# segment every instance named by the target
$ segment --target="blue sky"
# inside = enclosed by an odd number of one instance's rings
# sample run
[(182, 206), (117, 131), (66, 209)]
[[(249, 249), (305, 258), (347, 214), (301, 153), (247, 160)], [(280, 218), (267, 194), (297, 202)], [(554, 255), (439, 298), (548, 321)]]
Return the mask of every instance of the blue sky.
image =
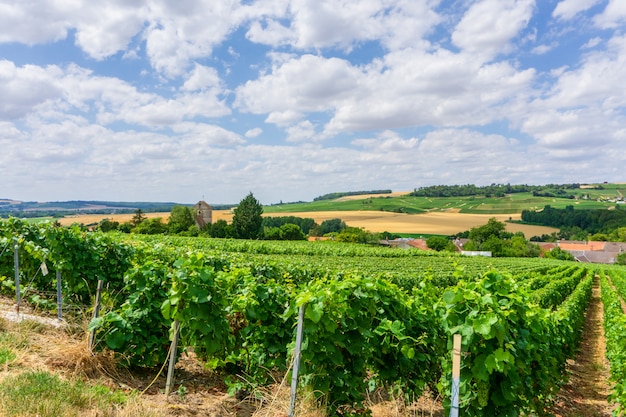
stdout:
[(46, 201), (69, 200), (152, 201), (235, 203), (251, 192), (264, 204), (312, 199), (328, 192), (384, 189), (403, 191), (434, 184), (625, 182), (626, 135), (626, 2), (622, 0), (353, 0), (113, 0), (102, 2), (83, 0), (36, 0), (25, 2), (0, 0), (0, 198)]

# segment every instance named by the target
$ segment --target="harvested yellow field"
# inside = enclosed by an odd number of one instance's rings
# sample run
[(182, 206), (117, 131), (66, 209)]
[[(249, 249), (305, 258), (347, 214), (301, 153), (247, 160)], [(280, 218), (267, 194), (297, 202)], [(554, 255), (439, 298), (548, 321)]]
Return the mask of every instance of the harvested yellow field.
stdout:
[[(372, 232), (380, 232), (453, 235), (487, 223), (490, 218), (494, 217), (500, 221), (513, 220), (520, 220), (520, 214), (503, 214), (497, 215), (475, 214), (464, 214), (456, 212), (434, 212), (422, 214), (408, 214), (377, 211), (323, 211), (320, 212), (270, 213), (265, 216), (291, 216), (312, 218), (319, 224), (325, 220), (340, 218), (349, 226), (362, 228)], [(122, 223), (130, 221), (133, 216), (132, 214), (92, 214), (69, 216), (58, 220), (63, 225), (69, 225), (73, 223), (96, 224), (104, 218)], [(514, 233), (520, 231), (524, 233), (527, 238), (538, 235), (559, 232), (555, 228), (506, 223), (507, 230)], [(221, 220), (232, 221), (232, 210), (214, 210), (213, 215), (213, 221)], [(162, 213), (145, 213), (146, 218), (153, 218), (160, 217), (165, 223), (169, 217), (169, 212)]]
[[(64, 226), (68, 226), (75, 223), (89, 225), (98, 223), (102, 220), (107, 219), (112, 221), (116, 221), (120, 223), (129, 222), (133, 218), (134, 214), (130, 213), (128, 214), (78, 214), (58, 219), (59, 223)], [(165, 213), (144, 213), (145, 218), (162, 218), (165, 222), (169, 217), (169, 212)]]
[[(497, 215), (475, 214), (465, 214), (454, 212), (434, 212), (422, 214), (408, 214), (377, 211), (328, 211), (324, 212), (311, 212), (289, 213), (289, 215), (313, 218), (318, 224), (325, 220), (336, 218), (340, 218), (349, 226), (363, 228), (371, 232), (414, 233), (451, 235), (468, 230), (474, 227), (486, 224), (490, 218), (495, 217), (498, 221), (515, 220), (520, 220), (520, 214), (503, 214)], [(520, 231), (528, 238), (536, 235), (547, 234), (559, 231), (555, 228), (506, 223), (507, 230), (514, 233)], [(287, 214), (265, 214), (269, 216), (281, 216)]]
[[(107, 219), (121, 223), (130, 222), (134, 215), (132, 212), (127, 214), (82, 214), (67, 216), (58, 220), (61, 225), (67, 226), (75, 223), (89, 225), (99, 223), (102, 219)], [(217, 211), (213, 211), (213, 221), (223, 219), (228, 221), (232, 221), (232, 212), (229, 210), (221, 210)], [(161, 212), (159, 213), (144, 213), (145, 218), (161, 218), (165, 223), (169, 218), (170, 212)]]

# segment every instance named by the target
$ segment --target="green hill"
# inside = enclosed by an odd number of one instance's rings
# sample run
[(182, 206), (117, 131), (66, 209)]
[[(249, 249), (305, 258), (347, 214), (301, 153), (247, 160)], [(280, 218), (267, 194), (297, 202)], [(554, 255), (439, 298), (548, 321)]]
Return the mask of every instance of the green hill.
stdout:
[(578, 209), (613, 208), (626, 193), (626, 184), (596, 184), (594, 185), (585, 185), (575, 189), (569, 189), (565, 197), (543, 196), (536, 192), (525, 192), (506, 194), (501, 197), (487, 197), (480, 195), (450, 197), (386, 196), (365, 196), (361, 199), (354, 199), (348, 200), (340, 199), (293, 203), (264, 206), (264, 213), (283, 213), (329, 211), (385, 211), (414, 214), (435, 211), (457, 211), (463, 213), (488, 214), (506, 214), (519, 213), (523, 210), (539, 210), (548, 205), (557, 208), (564, 208), (571, 205)]

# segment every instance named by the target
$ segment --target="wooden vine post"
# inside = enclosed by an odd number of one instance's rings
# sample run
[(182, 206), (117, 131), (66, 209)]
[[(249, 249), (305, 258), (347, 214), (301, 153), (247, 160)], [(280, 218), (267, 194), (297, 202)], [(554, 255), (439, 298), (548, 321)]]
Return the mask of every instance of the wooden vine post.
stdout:
[(57, 317), (60, 322), (62, 319), (62, 293), (61, 272), (57, 269), (56, 273), (57, 295)]
[(455, 334), (453, 338), (452, 367), (452, 377), (451, 400), (450, 417), (458, 417), (459, 413), (459, 402), (460, 380), (461, 351), (462, 341), (461, 334)]
[[(103, 284), (103, 280), (98, 280), (94, 310), (93, 315), (93, 319), (97, 318), (99, 314), (100, 305), (100, 301)], [(95, 341), (95, 328), (90, 333), (89, 339), (89, 343), (88, 347), (90, 352), (92, 351)]]
[(20, 285), (19, 272), (19, 246), (18, 239), (14, 237), (14, 264), (15, 276), (16, 298), (16, 311), (19, 316), (20, 311), (21, 299)]
[(174, 324), (174, 334), (170, 349), (169, 361), (168, 366), (168, 372), (166, 381), (165, 394), (166, 398), (170, 394), (173, 383), (174, 377), (174, 368), (176, 363), (176, 359), (178, 346), (180, 326), (180, 323), (177, 319)]
[(301, 349), (303, 336), (303, 328), (304, 314), (306, 305), (300, 305), (297, 328), (296, 339), (296, 343), (294, 355), (294, 363), (292, 373), (291, 389), (290, 398), (290, 406), (289, 410), (288, 417), (293, 417), (295, 411), (296, 399), (298, 380), (298, 376), (300, 364)]

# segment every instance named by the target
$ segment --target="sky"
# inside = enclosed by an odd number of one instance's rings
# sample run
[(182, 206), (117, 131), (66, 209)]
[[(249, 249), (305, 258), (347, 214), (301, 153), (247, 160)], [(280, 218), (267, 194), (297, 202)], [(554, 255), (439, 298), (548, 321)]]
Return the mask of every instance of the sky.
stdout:
[(330, 192), (389, 189), (400, 192), (438, 184), (521, 184), (625, 182), (626, 142), (626, 0), (255, 0), (0, 0), (0, 197), (26, 201), (96, 200), (237, 203), (251, 192), (263, 204), (309, 200)]

